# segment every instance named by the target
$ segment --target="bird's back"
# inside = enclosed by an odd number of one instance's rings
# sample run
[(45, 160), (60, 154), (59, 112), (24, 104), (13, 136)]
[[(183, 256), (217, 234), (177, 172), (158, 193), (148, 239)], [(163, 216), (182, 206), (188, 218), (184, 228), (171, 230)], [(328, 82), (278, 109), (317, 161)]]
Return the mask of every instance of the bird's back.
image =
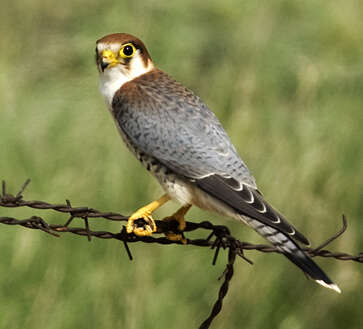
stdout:
[(248, 169), (237, 153), (227, 134), (214, 114), (193, 92), (183, 86), (161, 70), (156, 69), (123, 85), (113, 98), (113, 108), (118, 111), (115, 115), (120, 126), (143, 152), (162, 160), (175, 171), (194, 179), (216, 173), (226, 177), (232, 177), (252, 187), (256, 187), (255, 181)]

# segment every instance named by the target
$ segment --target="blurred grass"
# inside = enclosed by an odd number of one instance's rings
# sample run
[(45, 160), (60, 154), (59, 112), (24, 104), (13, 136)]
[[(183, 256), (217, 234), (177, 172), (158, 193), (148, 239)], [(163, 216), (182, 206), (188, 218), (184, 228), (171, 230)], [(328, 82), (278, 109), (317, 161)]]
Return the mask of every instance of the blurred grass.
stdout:
[[(210, 1), (206, 4), (193, 1), (80, 1), (46, 2), (38, 0), (4, 0), (0, 14), (0, 177), (7, 180), (14, 193), (27, 177), (33, 178), (25, 197), (55, 202), (68, 198), (75, 204), (128, 213), (160, 194), (161, 190), (123, 146), (97, 88), (97, 72), (93, 61), (95, 40), (110, 32), (131, 32), (144, 40), (156, 64), (199, 94), (221, 120), (243, 158), (249, 165), (267, 199), (283, 212), (316, 245), (338, 229), (342, 212), (349, 220), (348, 232), (329, 248), (354, 253), (363, 250), (362, 198), (363, 166), (362, 142), (363, 39), (362, 2), (350, 0), (343, 3), (308, 1)], [(196, 328), (208, 314), (217, 294), (219, 284), (216, 280), (224, 267), (223, 255), (216, 267), (210, 266), (211, 252), (190, 247), (131, 246), (136, 260), (130, 264), (119, 244), (109, 241), (92, 241), (70, 236), (55, 239), (40, 233), (18, 228), (1, 227), (0, 234), (0, 328)], [(341, 296), (305, 280), (303, 275), (281, 256), (251, 253), (255, 266), (239, 262), (223, 311), (212, 328), (360, 328), (363, 303), (361, 287), (363, 277), (361, 265), (323, 260), (318, 261), (342, 288)], [(231, 221), (227, 223), (236, 235), (249, 241), (262, 241), (253, 231)], [(194, 209), (189, 218), (225, 223), (225, 219)], [(0, 209), (1, 215), (25, 216), (37, 212)], [(160, 218), (177, 208), (175, 203), (159, 211)], [(64, 217), (47, 213), (47, 221), (62, 222)], [(104, 223), (103, 228), (117, 230), (117, 224)]]

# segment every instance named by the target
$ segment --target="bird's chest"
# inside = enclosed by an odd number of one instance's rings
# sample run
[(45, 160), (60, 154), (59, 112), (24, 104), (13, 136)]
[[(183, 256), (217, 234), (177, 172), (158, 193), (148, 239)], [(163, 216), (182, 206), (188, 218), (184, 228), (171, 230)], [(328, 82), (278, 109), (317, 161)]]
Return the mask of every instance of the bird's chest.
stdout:
[(122, 129), (119, 124), (118, 120), (115, 120), (116, 125), (121, 136), (124, 142), (127, 147), (135, 156), (145, 168), (153, 174), (159, 181), (165, 179), (170, 174), (165, 166), (164, 166), (152, 157), (146, 154), (139, 149)]

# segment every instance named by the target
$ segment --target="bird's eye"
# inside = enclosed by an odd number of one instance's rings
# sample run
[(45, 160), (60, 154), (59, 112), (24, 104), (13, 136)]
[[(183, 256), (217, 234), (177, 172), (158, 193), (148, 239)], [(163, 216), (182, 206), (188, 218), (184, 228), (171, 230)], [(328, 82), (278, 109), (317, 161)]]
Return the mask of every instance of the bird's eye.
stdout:
[(134, 56), (136, 50), (135, 46), (131, 43), (128, 43), (123, 46), (120, 51), (120, 56), (124, 58), (130, 58)]

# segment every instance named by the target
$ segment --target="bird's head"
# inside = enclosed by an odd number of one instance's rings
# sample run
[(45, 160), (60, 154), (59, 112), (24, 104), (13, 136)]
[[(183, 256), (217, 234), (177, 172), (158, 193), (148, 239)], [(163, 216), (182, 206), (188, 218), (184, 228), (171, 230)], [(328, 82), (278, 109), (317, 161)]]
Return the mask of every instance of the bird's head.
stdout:
[(128, 75), (132, 75), (139, 74), (144, 71), (148, 71), (152, 65), (151, 57), (142, 41), (132, 35), (124, 33), (116, 33), (105, 36), (96, 42), (96, 62), (100, 74), (107, 74), (112, 69), (116, 69), (123, 74)]
[(123, 33), (116, 33), (105, 36), (96, 42), (96, 62), (100, 77), (100, 88), (106, 99), (106, 100), (110, 101), (108, 98), (112, 97), (115, 92), (125, 83), (137, 77), (150, 71), (154, 67), (150, 56), (143, 42), (137, 38), (129, 34)]

